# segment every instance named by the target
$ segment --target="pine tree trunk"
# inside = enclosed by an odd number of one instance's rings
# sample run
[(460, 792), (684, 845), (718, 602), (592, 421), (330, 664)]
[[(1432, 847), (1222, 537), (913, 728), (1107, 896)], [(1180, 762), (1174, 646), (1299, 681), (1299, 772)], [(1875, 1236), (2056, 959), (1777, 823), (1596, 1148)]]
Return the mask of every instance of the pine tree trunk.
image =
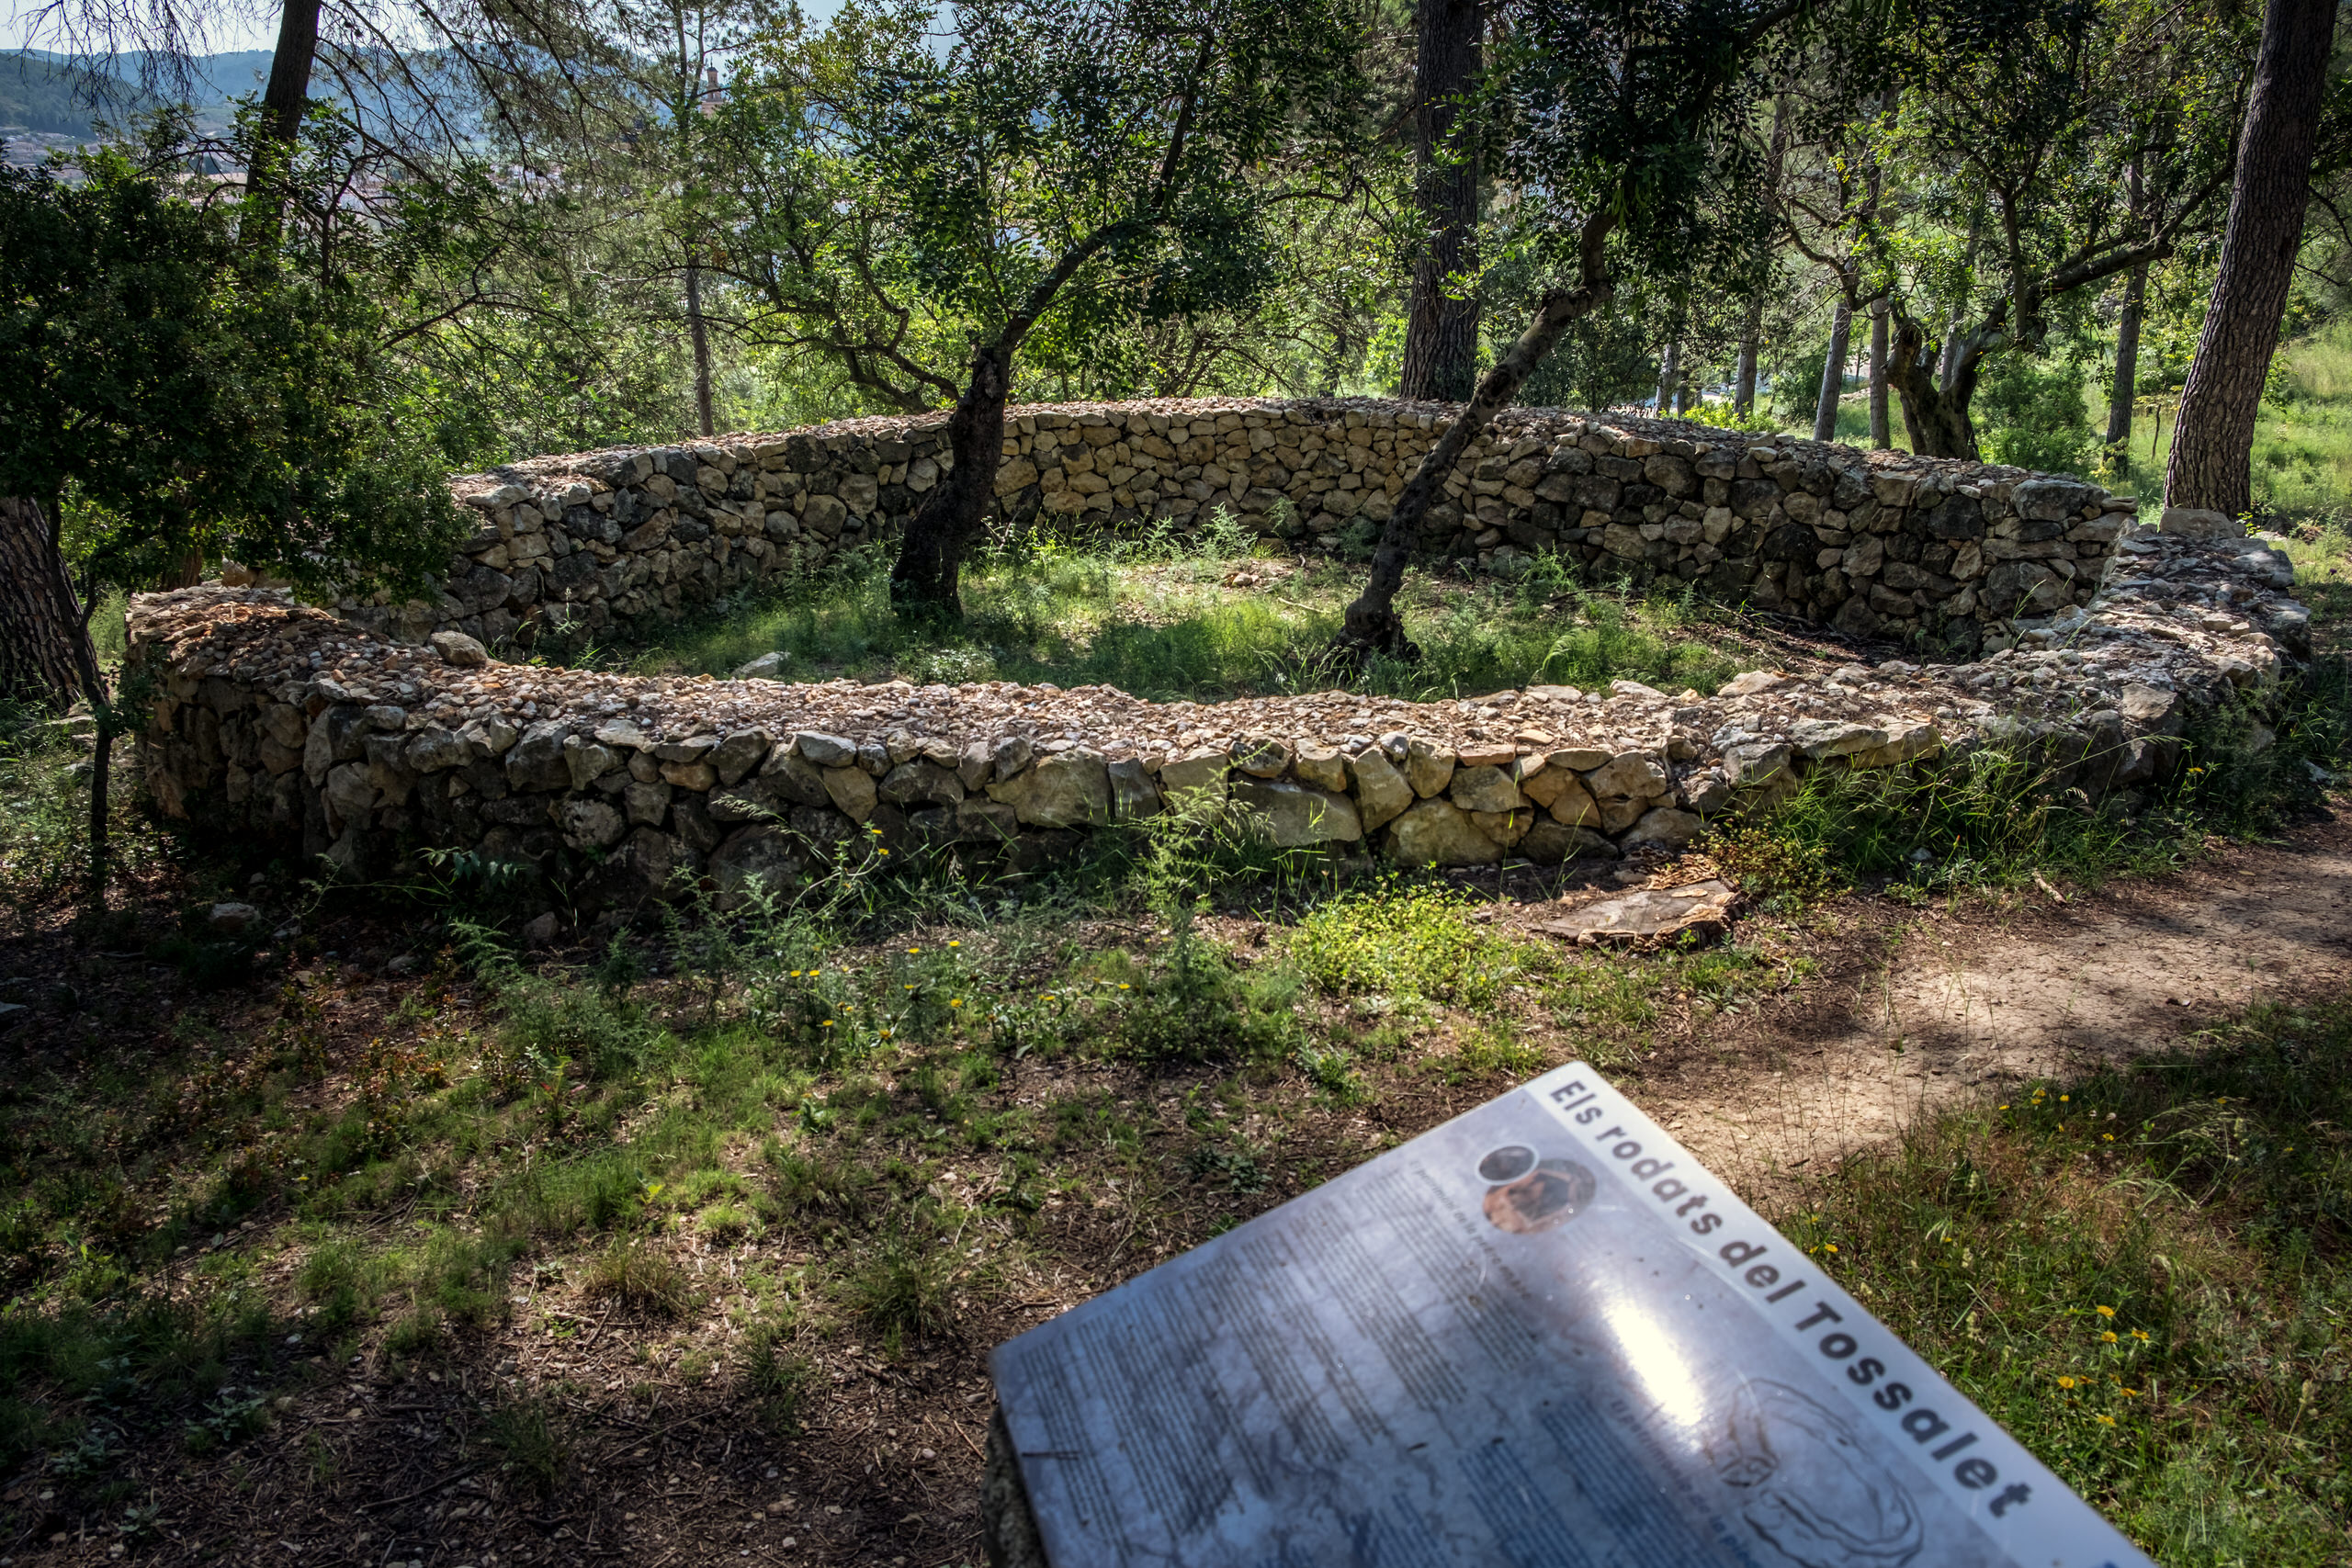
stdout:
[(83, 683), (83, 662), (78, 651), (88, 643), (87, 629), (54, 592), (54, 538), (40, 504), (24, 498), (0, 498), (0, 700), (27, 704), (60, 714), (72, 705)]
[(1759, 292), (1750, 302), (1739, 343), (1734, 386), (1733, 407), (1736, 418), (1745, 420), (1752, 414), (1757, 389), (1758, 355), (1764, 299)]
[(1679, 343), (1676, 342), (1668, 344), (1662, 355), (1654, 412), (1659, 418), (1667, 417), (1672, 411), (1679, 385)]
[(60, 712), (70, 706), (76, 694), (88, 704), (96, 727), (88, 815), (87, 895), (95, 906), (104, 905), (109, 856), (108, 800), (111, 747), (116, 731), (115, 716), (78, 596), (74, 593), (55, 533), (38, 502), (20, 498), (0, 498), (0, 696), (28, 702)]
[(1448, 298), (1448, 279), (1472, 277), (1477, 270), (1476, 231), (1480, 172), (1476, 129), (1462, 126), (1462, 99), (1474, 86), (1480, 66), (1483, 17), (1479, 0), (1420, 0), (1417, 18), (1414, 131), (1417, 199), (1425, 236), (1411, 282), (1399, 395), (1408, 399), (1461, 402), (1471, 395), (1478, 363), (1477, 299)]
[(911, 613), (944, 617), (960, 615), (960, 568), (978, 541), (1001, 461), (1004, 412), (1009, 389), (1011, 349), (992, 345), (975, 355), (970, 380), (948, 418), (947, 432), (954, 467), (928, 493), (909, 524), (890, 579), (893, 606)]
[(1873, 449), (1891, 448), (1888, 367), (1889, 348), (1888, 304), (1883, 298), (1871, 305), (1869, 378), (1870, 441)]
[(2127, 465), (2135, 400), (2137, 351), (2143, 321), (2148, 269), (2143, 264), (2129, 272), (2119, 326), (2106, 445)]
[(282, 8), (280, 27), (262, 101), (261, 122), (266, 136), (289, 147), (300, 134), (318, 45), (321, 0), (288, 0)]
[(686, 266), (685, 296), (694, 368), (694, 391), (699, 434), (707, 438), (715, 434), (711, 366), (707, 331), (702, 303), (699, 264), (690, 256)]
[[(1759, 289), (1750, 299), (1741, 335), (1735, 374), (1733, 402), (1735, 416), (1743, 420), (1753, 415), (1766, 291)], [(1788, 135), (1787, 96), (1775, 95), (1772, 130), (1765, 173), (1765, 199), (1775, 212)]]
[(1818, 397), (1813, 438), (1818, 441), (1835, 440), (1839, 405), (1849, 347), (1851, 311), (1842, 293), (1836, 306)]
[(2166, 506), (2208, 509), (2233, 517), (2251, 509), (2250, 451), (2262, 387), (2275, 347), (2301, 241), (2321, 106), (2335, 24), (2336, 0), (2267, 0), (2254, 82), (2239, 143), (2234, 184), (2216, 281), (2181, 400), (2165, 479)]

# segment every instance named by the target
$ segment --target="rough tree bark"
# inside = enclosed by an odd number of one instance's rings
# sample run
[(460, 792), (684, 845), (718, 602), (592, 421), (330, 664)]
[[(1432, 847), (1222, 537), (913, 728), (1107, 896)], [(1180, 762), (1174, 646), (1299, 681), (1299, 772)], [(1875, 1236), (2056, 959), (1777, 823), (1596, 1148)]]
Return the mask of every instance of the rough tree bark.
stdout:
[[(1759, 288), (1750, 299), (1741, 334), (1734, 378), (1733, 406), (1736, 416), (1744, 420), (1752, 414), (1755, 400), (1766, 289)], [(1765, 200), (1769, 209), (1778, 212), (1777, 199), (1788, 138), (1787, 96), (1776, 94), (1772, 126), (1764, 178)]]
[(1739, 344), (1734, 381), (1733, 407), (1736, 418), (1746, 419), (1752, 413), (1756, 393), (1763, 306), (1761, 291), (1750, 301)]
[(2165, 479), (2166, 506), (2209, 509), (2233, 517), (2250, 510), (2250, 449), (2261, 390), (2275, 346), (2301, 235), (2321, 106), (2335, 31), (2337, 0), (2267, 0), (2254, 82), (2239, 141), (2234, 180), (2216, 282), (2181, 400)]
[(1871, 447), (1884, 450), (1891, 446), (1888, 368), (1889, 332), (1888, 303), (1883, 299), (1871, 303), (1868, 400)]
[(1471, 276), (1477, 268), (1476, 234), (1480, 170), (1476, 130), (1463, 125), (1463, 98), (1473, 87), (1480, 68), (1483, 19), (1480, 0), (1420, 0), (1418, 9), (1413, 131), (1419, 207), (1425, 236), (1414, 266), (1401, 370), (1401, 396), (1409, 399), (1458, 401), (1467, 399), (1476, 377), (1478, 306), (1475, 297), (1457, 299), (1447, 296), (1448, 278)]
[(685, 270), (685, 299), (694, 367), (693, 384), (699, 434), (707, 438), (715, 434), (715, 424), (710, 357), (707, 329), (701, 299), (701, 267), (690, 254)]
[(263, 96), (261, 119), (266, 134), (280, 143), (290, 145), (299, 134), (305, 109), (318, 44), (322, 0), (288, 0), (282, 8), (281, 22)]
[(2148, 268), (2144, 264), (2129, 272), (2119, 324), (2115, 364), (2106, 442), (2119, 458), (2128, 460), (2128, 447), (2132, 430), (2136, 388), (2137, 353), (2143, 316)]
[(1817, 441), (1834, 441), (1846, 367), (1849, 352), (1851, 310), (1842, 290), (1835, 310), (1817, 400), (1813, 438)]
[(1972, 278), (1981, 238), (1984, 209), (1981, 202), (1972, 216), (1964, 252), (1962, 276), (1954, 298), (1943, 339), (1944, 345), (1936, 375), (1939, 389), (1947, 391), (1951, 389), (1956, 367), (1961, 336), (1969, 298), (1969, 285)]
[(53, 590), (51, 562), (56, 544), (41, 505), (25, 498), (0, 498), (0, 700), (30, 705), (53, 712), (64, 712), (79, 691), (83, 673), (75, 645), (87, 643), (87, 633), (79, 618), (60, 604)]
[[(2129, 444), (2136, 389), (2137, 352), (2143, 314), (2148, 266), (2143, 263), (2129, 272), (2120, 312), (2106, 443), (2114, 458), (2128, 471)], [(2127, 168), (2127, 188), (2133, 218), (2140, 218), (2143, 196), (2141, 164), (2135, 159)]]
[(1001, 463), (1012, 347), (999, 341), (976, 353), (968, 383), (951, 413), (946, 430), (954, 465), (927, 495), (909, 524), (890, 580), (894, 605), (950, 615), (960, 607), (960, 568), (978, 536), (980, 522), (993, 496), (995, 479)]
[(0, 694), (62, 712), (77, 693), (88, 705), (96, 726), (88, 813), (88, 896), (94, 903), (103, 904), (108, 861), (108, 795), (111, 744), (116, 731), (114, 713), (88, 631), (87, 616), (73, 588), (53, 526), (40, 503), (24, 498), (0, 498)]
[(1656, 399), (1656, 414), (1663, 419), (1672, 412), (1679, 385), (1680, 344), (1677, 341), (1669, 343), (1662, 355)]
[(1948, 345), (1949, 382), (1942, 386), (1928, 354), (1924, 325), (1896, 306), (1894, 310), (1894, 340), (1888, 356), (1888, 378), (1900, 400), (1912, 451), (1918, 456), (1979, 460), (1978, 446), (1969, 412), (1983, 356), (1982, 343), (1967, 331), (1955, 333)]
[(1613, 222), (1604, 209), (1587, 220), (1580, 236), (1578, 285), (1571, 289), (1555, 289), (1544, 295), (1530, 324), (1510, 350), (1485, 374), (1471, 398), (1428, 452), (1404, 489), (1384, 527), (1364, 590), (1347, 608), (1342, 631), (1332, 650), (1335, 658), (1359, 664), (1374, 654), (1417, 659), (1419, 649), (1408, 640), (1395, 604), (1423, 519), (1465, 448), (1509, 405), (1570, 323), (1605, 303), (1614, 292), (1603, 261), (1603, 246)]

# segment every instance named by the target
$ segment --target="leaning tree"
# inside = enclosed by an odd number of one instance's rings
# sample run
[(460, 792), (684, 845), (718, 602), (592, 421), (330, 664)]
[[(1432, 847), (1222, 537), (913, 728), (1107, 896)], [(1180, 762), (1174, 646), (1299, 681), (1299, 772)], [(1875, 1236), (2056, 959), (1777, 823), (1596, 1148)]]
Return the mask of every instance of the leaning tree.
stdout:
[(1416, 654), (1395, 604), (1424, 517), (1460, 457), (1533, 375), (1566, 330), (1611, 300), (1627, 271), (1706, 283), (1741, 299), (1763, 249), (1766, 211), (1760, 188), (1766, 153), (1756, 133), (1757, 108), (1773, 78), (1772, 56), (1792, 43), (1810, 0), (1515, 0), (1503, 7), (1510, 46), (1495, 87), (1504, 110), (1498, 164), (1519, 211), (1520, 231), (1553, 276), (1519, 339), (1487, 372), (1407, 483), (1382, 531), (1364, 591), (1348, 608), (1334, 654), (1347, 660)]
[(797, 344), (835, 357), (861, 387), (904, 408), (953, 400), (946, 431), (953, 464), (910, 519), (890, 579), (894, 604), (916, 615), (956, 614), (961, 566), (979, 540), (1000, 467), (1003, 414), (1023, 348), (1047, 340), (1066, 358), (1124, 330), (1241, 307), (1280, 278), (1281, 216), (1298, 190), (1284, 172), (1338, 161), (1363, 120), (1362, 16), (1345, 0), (963, 0), (938, 13), (922, 0), (888, 8), (849, 7), (830, 29), (806, 36), (790, 21), (736, 96), (761, 149), (759, 187), (748, 186), (731, 263), (771, 322), (795, 325)]

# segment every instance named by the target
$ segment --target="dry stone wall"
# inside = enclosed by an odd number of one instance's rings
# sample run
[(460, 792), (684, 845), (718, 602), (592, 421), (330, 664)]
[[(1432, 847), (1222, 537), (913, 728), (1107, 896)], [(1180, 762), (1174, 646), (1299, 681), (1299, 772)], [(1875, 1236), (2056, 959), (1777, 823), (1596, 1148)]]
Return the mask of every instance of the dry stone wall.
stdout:
[[(2011, 640), (2017, 625), (2086, 604), (2136, 502), (2070, 479), (1778, 437), (1759, 438), (1676, 421), (1600, 419), (1555, 410), (1511, 410), (1472, 444), (1425, 520), (1421, 549), (1508, 576), (1554, 550), (1599, 575), (1695, 582), (1707, 595), (1963, 658)], [(374, 630), (413, 643), (436, 629), (458, 629), (488, 643), (574, 645), (726, 599), (759, 579), (813, 571), (844, 552), (893, 536), (951, 464), (943, 415), (853, 420), (787, 434), (732, 435), (684, 446), (545, 457), (452, 483), (479, 526), (430, 603), (345, 604), (345, 613)], [(1075, 530), (1194, 529), (1219, 507), (1257, 533), (1329, 550), (1369, 539), (1455, 411), (1452, 406), (1363, 400), (1203, 400), (1019, 407), (1007, 412), (994, 504), (1001, 520)]]
[(250, 852), (300, 852), (355, 876), (400, 875), (433, 847), (531, 863), (566, 883), (573, 908), (624, 912), (699, 883), (733, 900), (755, 879), (785, 888), (838, 855), (938, 849), (1024, 872), (1076, 852), (1085, 833), (1133, 824), (1193, 802), (1216, 803), (1275, 844), (1377, 852), (1408, 864), (1552, 861), (1679, 847), (1724, 812), (1768, 810), (1813, 768), (1928, 768), (1988, 742), (2018, 748), (2044, 769), (2042, 787), (2091, 799), (2154, 786), (2180, 765), (2188, 722), (2233, 696), (2261, 708), (2308, 635), (2286, 557), (2257, 540), (2206, 542), (2137, 528), (2124, 535), (2099, 596), (2021, 630), (2015, 644), (1963, 665), (1854, 664), (1813, 678), (1751, 671), (1708, 696), (1619, 682), (1606, 692), (1543, 685), (1457, 702), (1414, 704), (1341, 692), (1211, 704), (1147, 702), (1114, 689), (629, 677), (491, 661), (474, 638), (445, 630), (423, 646), (392, 641), (269, 592), (210, 587), (136, 598), (130, 617), (132, 659), (157, 695), (141, 746), (148, 791), (160, 810), (233, 837)]

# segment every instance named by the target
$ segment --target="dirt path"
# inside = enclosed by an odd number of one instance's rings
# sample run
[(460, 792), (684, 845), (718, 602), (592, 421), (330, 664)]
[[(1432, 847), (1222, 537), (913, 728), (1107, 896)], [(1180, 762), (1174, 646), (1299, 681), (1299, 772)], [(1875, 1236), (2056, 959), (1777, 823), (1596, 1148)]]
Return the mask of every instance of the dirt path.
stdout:
[(1924, 1111), (1973, 1089), (2127, 1059), (2162, 1047), (2251, 1002), (2342, 992), (2352, 986), (2352, 831), (2340, 820), (2301, 832), (2278, 847), (2231, 848), (2185, 873), (2007, 911), (1980, 910), (1866, 921), (1797, 1005), (1666, 1054), (1645, 1074), (1641, 1100), (1676, 1134), (1728, 1178), (1771, 1186), (1859, 1145), (1893, 1137)]

